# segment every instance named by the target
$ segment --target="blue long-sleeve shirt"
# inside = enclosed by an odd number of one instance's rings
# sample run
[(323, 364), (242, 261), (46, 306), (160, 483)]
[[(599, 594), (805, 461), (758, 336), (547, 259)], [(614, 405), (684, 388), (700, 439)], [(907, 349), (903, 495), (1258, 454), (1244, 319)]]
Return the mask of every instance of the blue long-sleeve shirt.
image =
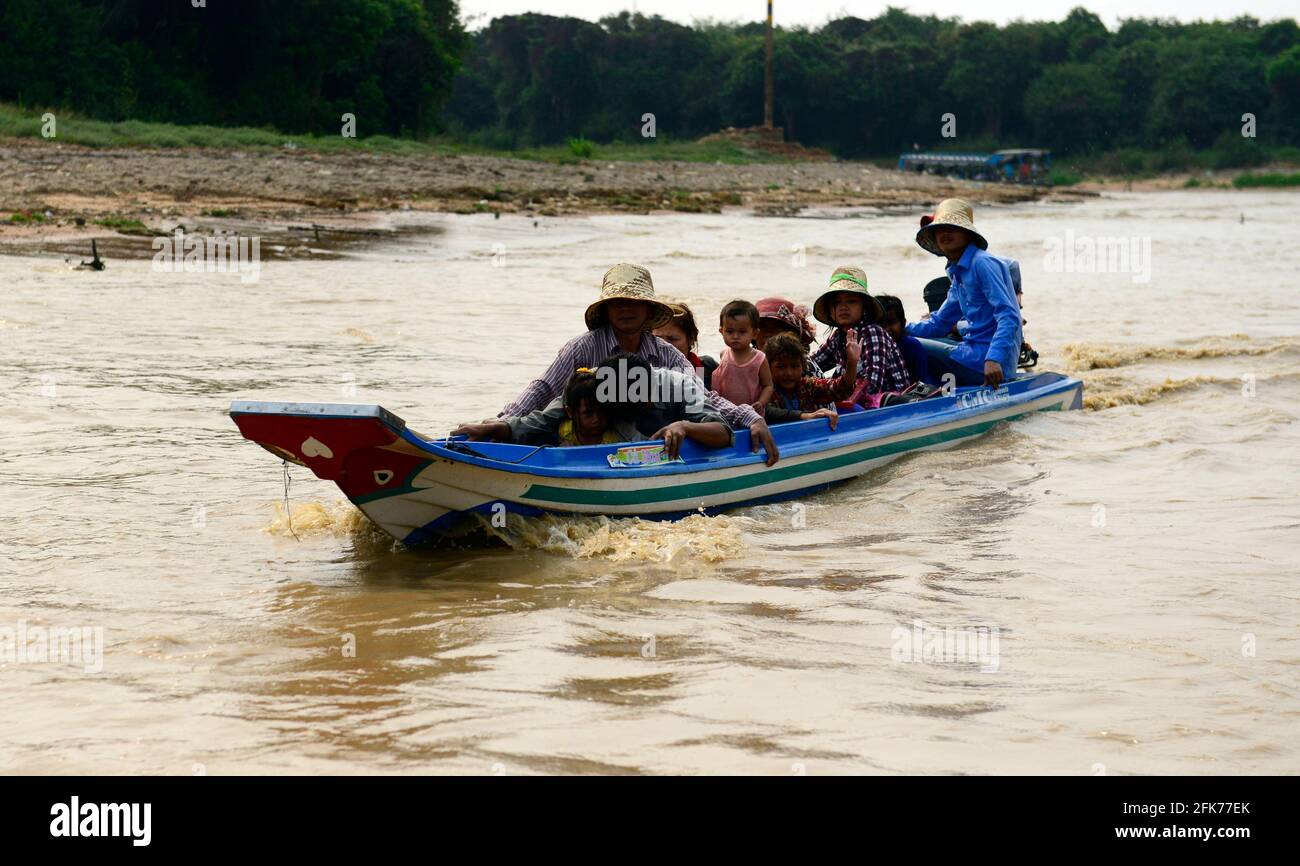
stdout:
[(1005, 377), (1014, 376), (1022, 339), (1020, 311), (1014, 295), (1010, 271), (1005, 262), (970, 243), (957, 263), (945, 268), (953, 282), (946, 301), (929, 319), (908, 324), (905, 331), (914, 337), (943, 338), (959, 320), (965, 319), (969, 324), (962, 341), (950, 355), (951, 360), (981, 372), (986, 359), (998, 362)]

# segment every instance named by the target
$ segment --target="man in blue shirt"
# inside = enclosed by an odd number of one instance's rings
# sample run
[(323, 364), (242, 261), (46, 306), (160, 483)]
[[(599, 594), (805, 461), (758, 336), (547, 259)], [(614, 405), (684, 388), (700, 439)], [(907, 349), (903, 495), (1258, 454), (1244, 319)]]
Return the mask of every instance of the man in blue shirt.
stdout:
[(999, 386), (1007, 377), (1014, 375), (1022, 339), (1020, 311), (1014, 293), (1011, 273), (1005, 261), (986, 252), (988, 243), (975, 229), (971, 204), (959, 199), (948, 199), (939, 204), (932, 219), (924, 219), (916, 237), (917, 243), (929, 252), (947, 258), (947, 272), (953, 284), (943, 305), (926, 320), (907, 324), (907, 334), (921, 338), (945, 337), (959, 320), (969, 323), (961, 342), (954, 345), (930, 339), (923, 341), (929, 356), (930, 373), (942, 381), (944, 374), (952, 374), (958, 386), (977, 385)]

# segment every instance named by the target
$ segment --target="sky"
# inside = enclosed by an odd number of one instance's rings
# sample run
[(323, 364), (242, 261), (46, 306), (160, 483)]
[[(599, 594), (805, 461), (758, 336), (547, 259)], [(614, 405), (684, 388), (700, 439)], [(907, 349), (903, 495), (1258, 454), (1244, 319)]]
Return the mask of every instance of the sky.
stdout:
[[(779, 26), (820, 25), (832, 19), (848, 16), (871, 19), (893, 4), (915, 14), (1007, 23), (1012, 20), (1061, 20), (1073, 7), (1081, 5), (1098, 15), (1112, 30), (1121, 17), (1175, 18), (1179, 20), (1226, 20), (1249, 14), (1264, 21), (1296, 16), (1297, 0), (1097, 0), (973, 0), (967, 3), (935, 0), (774, 0), (774, 19)], [(497, 16), (530, 12), (595, 19), (627, 9), (688, 24), (697, 19), (709, 18), (726, 21), (764, 19), (767, 0), (565, 0), (460, 0), (461, 10), (471, 29), (478, 29)]]

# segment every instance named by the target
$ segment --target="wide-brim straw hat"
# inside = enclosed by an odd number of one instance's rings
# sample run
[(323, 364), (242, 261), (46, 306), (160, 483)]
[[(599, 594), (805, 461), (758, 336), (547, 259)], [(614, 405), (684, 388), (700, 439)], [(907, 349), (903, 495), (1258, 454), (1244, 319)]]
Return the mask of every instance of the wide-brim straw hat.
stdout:
[(941, 256), (945, 255), (937, 245), (933, 237), (934, 230), (941, 226), (950, 226), (960, 228), (970, 232), (977, 247), (986, 250), (988, 246), (987, 240), (976, 230), (973, 219), (973, 207), (964, 200), (955, 198), (941, 201), (933, 214), (921, 217), (921, 225), (916, 235), (916, 242), (923, 248), (935, 255)]
[(607, 270), (602, 279), (602, 286), (599, 299), (588, 307), (585, 313), (585, 321), (589, 331), (605, 325), (604, 305), (615, 299), (625, 299), (645, 302), (650, 308), (650, 314), (643, 328), (649, 332), (672, 321), (675, 312), (669, 305), (656, 299), (651, 275), (646, 268), (628, 263), (619, 263)]
[(852, 266), (842, 266), (836, 268), (833, 272), (828, 290), (819, 297), (813, 307), (813, 314), (816, 319), (826, 325), (835, 326), (835, 322), (830, 313), (829, 304), (831, 296), (843, 292), (851, 292), (862, 296), (864, 300), (864, 309), (863, 322), (874, 323), (883, 318), (883, 309), (878, 301), (869, 293), (866, 274), (862, 269)]

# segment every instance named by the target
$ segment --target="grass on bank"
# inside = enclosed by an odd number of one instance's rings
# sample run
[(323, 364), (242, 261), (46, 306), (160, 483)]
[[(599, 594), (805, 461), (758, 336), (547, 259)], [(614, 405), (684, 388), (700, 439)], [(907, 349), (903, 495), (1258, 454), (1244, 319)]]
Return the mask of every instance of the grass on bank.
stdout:
[[(238, 150), (296, 150), (411, 155), (484, 155), (572, 165), (587, 161), (627, 162), (672, 161), (737, 165), (790, 162), (787, 156), (750, 149), (730, 140), (674, 140), (664, 135), (652, 140), (602, 144), (575, 136), (558, 145), (515, 148), (494, 146), (490, 140), (462, 140), (445, 136), (419, 140), (380, 135), (354, 139), (337, 136), (293, 135), (267, 128), (184, 125), (138, 121), (109, 122), (87, 118), (74, 112), (55, 110), (57, 142), (101, 148), (208, 148)], [(1077, 156), (1061, 155), (1054, 159), (1050, 182), (1057, 186), (1068, 186), (1093, 178), (1149, 179), (1168, 173), (1254, 167), (1269, 164), (1300, 165), (1300, 147), (1273, 147), (1226, 137), (1213, 147), (1197, 151), (1180, 142), (1153, 149), (1127, 148)], [(0, 138), (41, 139), (44, 111), (0, 102)], [(1296, 186), (1293, 174), (1256, 174), (1233, 182), (1237, 187)], [(896, 155), (884, 155), (860, 160), (884, 169), (897, 167)]]
[(116, 215), (111, 215), (93, 222), (97, 225), (105, 227), (121, 233), (144, 232), (151, 232), (139, 219), (120, 217)]
[(1245, 174), (1237, 176), (1233, 181), (1233, 186), (1239, 188), (1280, 187), (1295, 187), (1300, 186), (1300, 173), (1262, 173), (1258, 174)]
[[(353, 139), (340, 136), (293, 135), (267, 128), (182, 125), (131, 120), (114, 122), (91, 119), (72, 112), (56, 110), (56, 142), (99, 148), (204, 148), (254, 150), (304, 149), (321, 152), (354, 151), (358, 152), (409, 155), (488, 155), (557, 163), (578, 163), (584, 160), (611, 161), (648, 161), (721, 162), (729, 165), (788, 161), (786, 157), (750, 150), (729, 142), (674, 141), (664, 136), (646, 142), (598, 144), (582, 138), (572, 138), (560, 145), (510, 149), (475, 145), (442, 137), (419, 140), (379, 135)], [(42, 139), (42, 111), (0, 103), (0, 137)]]

